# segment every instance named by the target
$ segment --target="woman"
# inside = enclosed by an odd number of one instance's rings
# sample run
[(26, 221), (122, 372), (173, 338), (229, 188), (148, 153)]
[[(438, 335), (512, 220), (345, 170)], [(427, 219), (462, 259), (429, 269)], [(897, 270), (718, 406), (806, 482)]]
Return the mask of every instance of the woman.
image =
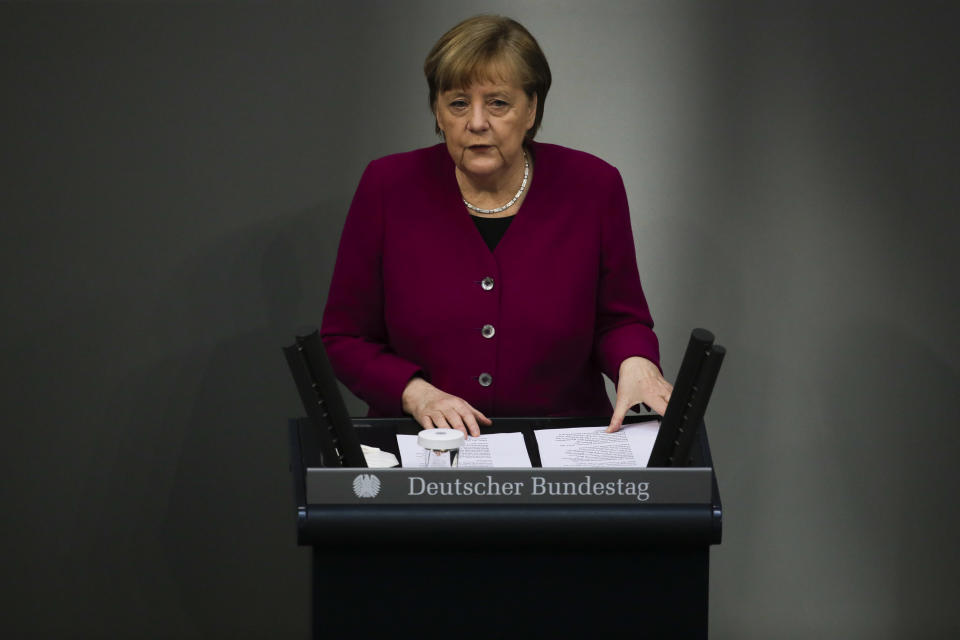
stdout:
[(345, 224), (320, 334), (339, 379), (370, 405), (370, 415), (412, 415), (424, 428), (451, 427), (476, 435), (492, 422), (486, 415), (606, 415), (612, 410), (600, 373), (606, 373), (617, 385), (617, 402), (607, 430), (618, 431), (628, 408), (642, 402), (662, 414), (672, 389), (659, 372), (658, 344), (638, 276), (625, 190), (618, 170), (595, 157), (558, 146), (534, 142), (552, 75), (535, 39), (517, 21), (495, 16), (475, 16), (455, 26), (436, 43), (425, 62), (430, 104), (443, 144), (375, 160), (364, 171)]

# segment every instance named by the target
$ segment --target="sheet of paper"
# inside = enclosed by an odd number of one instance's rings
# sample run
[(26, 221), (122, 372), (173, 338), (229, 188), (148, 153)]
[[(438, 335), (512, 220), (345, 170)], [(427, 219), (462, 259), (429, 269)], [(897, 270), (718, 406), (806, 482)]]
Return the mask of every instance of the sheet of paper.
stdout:
[(653, 421), (624, 426), (620, 431), (610, 434), (605, 432), (606, 426), (536, 430), (535, 434), (543, 467), (645, 467), (650, 456), (659, 428), (659, 422)]
[[(467, 437), (466, 442), (459, 452), (458, 467), (463, 468), (530, 468), (532, 466), (521, 432), (509, 433), (485, 434), (478, 437)], [(417, 445), (417, 436), (401, 434), (397, 436), (402, 468), (423, 468), (427, 466), (427, 455), (432, 455)], [(431, 456), (429, 467), (450, 467), (449, 456)]]

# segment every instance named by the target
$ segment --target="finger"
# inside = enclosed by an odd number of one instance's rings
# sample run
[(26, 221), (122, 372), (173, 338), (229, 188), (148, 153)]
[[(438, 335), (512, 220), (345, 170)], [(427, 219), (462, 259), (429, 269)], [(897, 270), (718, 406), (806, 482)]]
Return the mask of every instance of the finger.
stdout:
[(608, 433), (613, 433), (619, 431), (622, 426), (624, 418), (629, 407), (628, 403), (621, 398), (624, 396), (619, 396), (616, 406), (609, 425), (606, 431)]
[(476, 418), (478, 420), (485, 425), (488, 426), (492, 425), (492, 420), (485, 416), (484, 414), (467, 403), (469, 409)]
[(491, 426), (493, 423), (492, 419), (488, 418), (481, 412), (474, 410), (474, 411), (480, 422), (481, 422), (487, 426)]
[(429, 415), (424, 415), (419, 419), (421, 426), (425, 429), (431, 429), (435, 428)]
[(661, 379), (656, 384), (656, 395), (662, 395), (668, 398), (672, 395), (673, 390), (673, 386), (665, 380)]
[(467, 427), (468, 431), (470, 435), (476, 437), (480, 435), (480, 429), (478, 424), (476, 418), (473, 413), (469, 413), (464, 416), (464, 421)]
[(661, 416), (665, 415), (668, 399), (665, 395), (657, 395), (647, 400), (647, 402), (652, 410)]
[(466, 434), (467, 430), (460, 415), (452, 410), (446, 414), (445, 418), (452, 428), (459, 430)]
[(450, 428), (450, 427), (445, 417), (441, 412), (437, 414), (432, 416), (432, 419), (437, 428)]

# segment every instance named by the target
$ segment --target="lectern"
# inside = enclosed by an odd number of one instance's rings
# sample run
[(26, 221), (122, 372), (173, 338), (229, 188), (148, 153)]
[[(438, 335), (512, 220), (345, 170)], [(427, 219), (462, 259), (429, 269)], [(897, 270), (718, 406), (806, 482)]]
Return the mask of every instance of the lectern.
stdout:
[[(534, 433), (536, 429), (602, 425), (609, 417), (583, 418), (499, 417), (486, 432), (522, 432), (534, 468), (467, 470), (366, 469), (359, 451), (361, 442), (399, 455), (396, 434), (420, 431), (413, 419), (347, 418), (316, 334), (300, 337), (285, 353), (309, 415), (289, 422), (298, 543), (313, 548), (313, 633), (316, 638), (388, 637), (501, 638), (526, 637), (573, 638), (628, 637), (653, 638), (703, 638), (707, 637), (710, 546), (721, 541), (722, 507), (702, 417), (724, 352), (707, 332), (695, 329), (684, 362), (666, 415), (649, 466), (641, 469), (542, 469)], [(434, 480), (483, 486), (483, 496), (429, 495), (418, 489)], [(535, 489), (551, 482), (571, 489), (563, 495), (547, 496)], [(644, 491), (608, 492), (632, 482)], [(659, 419), (655, 416), (632, 416), (627, 423)], [(518, 490), (507, 495), (498, 488), (508, 483)]]

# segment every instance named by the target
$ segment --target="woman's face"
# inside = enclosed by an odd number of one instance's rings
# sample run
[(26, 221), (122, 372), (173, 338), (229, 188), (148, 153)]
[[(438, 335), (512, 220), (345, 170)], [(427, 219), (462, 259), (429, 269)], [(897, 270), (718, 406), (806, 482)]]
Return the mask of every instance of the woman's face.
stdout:
[(439, 94), (435, 108), (438, 125), (444, 136), (448, 150), (456, 166), (464, 173), (479, 179), (495, 179), (501, 175), (508, 175), (510, 170), (522, 161), (524, 136), (535, 122), (537, 100), (535, 95), (530, 99), (521, 87), (514, 83), (486, 81), (466, 88), (449, 90)]

